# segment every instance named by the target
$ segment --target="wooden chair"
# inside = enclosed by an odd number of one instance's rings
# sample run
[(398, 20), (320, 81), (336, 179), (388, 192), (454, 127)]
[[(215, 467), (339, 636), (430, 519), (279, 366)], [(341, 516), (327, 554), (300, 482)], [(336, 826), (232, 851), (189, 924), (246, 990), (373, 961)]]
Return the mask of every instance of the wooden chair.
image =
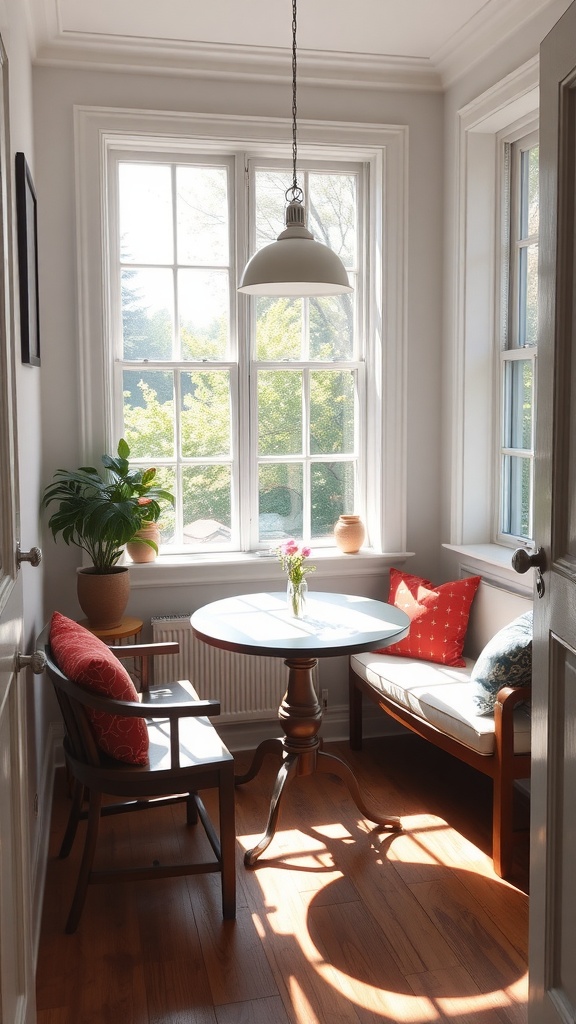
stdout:
[[(145, 692), (141, 703), (114, 700), (89, 691), (63, 675), (53, 657), (49, 642), (49, 626), (39, 637), (39, 648), (46, 654), (46, 669), (55, 688), (65, 725), (64, 749), (66, 763), (72, 783), (70, 816), (59, 854), (62, 859), (70, 853), (80, 820), (87, 819), (86, 838), (75, 891), (65, 931), (72, 934), (78, 926), (89, 883), (158, 878), (217, 871), (221, 873), (222, 909), (224, 919), (234, 919), (236, 910), (234, 768), (234, 760), (206, 716), (220, 714), (220, 703), (213, 700), (201, 700), (189, 682), (182, 681)], [(215, 856), (215, 860), (172, 865), (155, 863), (145, 866), (94, 871), (93, 864), (101, 816), (139, 810), (176, 802), (186, 803), (187, 825), (195, 825), (200, 818)], [(87, 708), (127, 717), (139, 717), (147, 720), (150, 743), (149, 764), (142, 766), (123, 763), (108, 756), (97, 746), (87, 715)], [(178, 644), (131, 644), (111, 649), (120, 658), (141, 657), (147, 669), (147, 660), (157, 653), (178, 653)], [(217, 787), (219, 795), (219, 835), (197, 791)], [(103, 803), (104, 795), (125, 798), (119, 802)]]

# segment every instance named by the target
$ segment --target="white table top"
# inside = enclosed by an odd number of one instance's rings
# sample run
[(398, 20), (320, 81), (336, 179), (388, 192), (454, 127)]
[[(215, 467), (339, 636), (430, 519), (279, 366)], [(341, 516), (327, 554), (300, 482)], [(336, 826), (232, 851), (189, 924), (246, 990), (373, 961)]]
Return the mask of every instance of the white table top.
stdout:
[(192, 630), (198, 638), (213, 646), (242, 653), (302, 658), (345, 655), (378, 649), (401, 640), (408, 632), (410, 620), (404, 612), (389, 604), (364, 597), (309, 591), (304, 619), (296, 619), (289, 614), (285, 592), (248, 594), (216, 601), (201, 608), (191, 616)]

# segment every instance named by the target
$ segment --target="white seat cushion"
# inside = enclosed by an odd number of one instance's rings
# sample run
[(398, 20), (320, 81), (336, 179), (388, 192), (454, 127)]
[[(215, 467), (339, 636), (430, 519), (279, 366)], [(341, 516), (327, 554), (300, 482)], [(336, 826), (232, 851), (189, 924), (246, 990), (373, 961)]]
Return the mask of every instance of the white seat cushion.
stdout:
[[(350, 658), (353, 671), (375, 689), (452, 738), (487, 757), (494, 753), (494, 715), (479, 715), (474, 698), (478, 687), (469, 680), (474, 661), (466, 659), (466, 668), (454, 668), (435, 663), (367, 652)], [(515, 753), (528, 753), (530, 749), (530, 708), (522, 704), (514, 713)]]

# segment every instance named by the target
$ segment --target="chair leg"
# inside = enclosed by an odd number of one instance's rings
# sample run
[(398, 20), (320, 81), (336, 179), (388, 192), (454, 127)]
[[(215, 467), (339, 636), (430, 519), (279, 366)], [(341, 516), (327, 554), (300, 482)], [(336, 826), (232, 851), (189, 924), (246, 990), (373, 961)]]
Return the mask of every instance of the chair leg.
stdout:
[(235, 856), (236, 852), (235, 799), (234, 768), (233, 761), (221, 768), (219, 790), (219, 810), (221, 861), (222, 911), (225, 920), (233, 920), (236, 916), (236, 869)]
[(97, 841), (102, 801), (102, 793), (90, 791), (86, 838), (74, 896), (65, 929), (66, 933), (71, 934), (76, 931), (84, 904), (91, 873)]
[(76, 779), (72, 779), (71, 806), (67, 826), (58, 855), (60, 859), (65, 859), (70, 853), (75, 838), (80, 817), (81, 810), (84, 797), (84, 786)]
[(196, 801), (196, 793), (190, 793), (186, 802), (186, 819), (187, 825), (192, 826), (197, 824), (198, 820), (198, 813)]

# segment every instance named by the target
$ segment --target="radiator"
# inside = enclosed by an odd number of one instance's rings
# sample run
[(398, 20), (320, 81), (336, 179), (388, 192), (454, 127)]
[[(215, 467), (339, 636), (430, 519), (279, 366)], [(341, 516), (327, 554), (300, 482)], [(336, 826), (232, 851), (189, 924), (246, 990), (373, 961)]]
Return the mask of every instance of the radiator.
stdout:
[(180, 679), (190, 679), (203, 699), (219, 699), (221, 703), (221, 714), (217, 720), (222, 723), (240, 722), (259, 719), (275, 719), (287, 685), (288, 671), (281, 657), (267, 657), (234, 653), (218, 649), (196, 639), (192, 632), (189, 615), (157, 617), (151, 619), (153, 641), (179, 641), (180, 653), (155, 658), (154, 683), (161, 684)]

